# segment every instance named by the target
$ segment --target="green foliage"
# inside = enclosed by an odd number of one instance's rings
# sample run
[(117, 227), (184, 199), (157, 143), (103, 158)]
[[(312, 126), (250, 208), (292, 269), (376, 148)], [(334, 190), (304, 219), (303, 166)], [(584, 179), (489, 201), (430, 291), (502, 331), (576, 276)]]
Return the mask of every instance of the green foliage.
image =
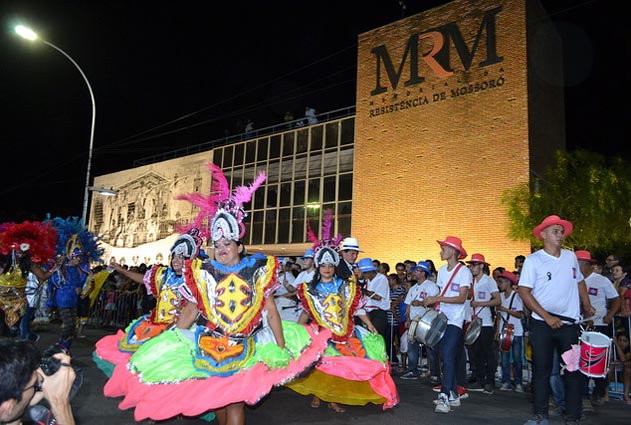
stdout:
[(570, 249), (589, 249), (594, 257), (598, 257), (614, 252), (624, 255), (631, 248), (631, 166), (620, 158), (606, 160), (602, 155), (582, 150), (572, 152), (558, 151), (555, 160), (555, 164), (545, 172), (544, 176), (531, 178), (530, 184), (523, 184), (505, 192), (502, 197), (502, 203), (507, 206), (510, 222), (509, 237), (515, 240), (530, 240), (532, 245), (536, 247), (541, 246), (541, 242), (533, 236), (532, 229), (548, 215), (555, 214), (573, 223), (575, 231), (564, 241)]

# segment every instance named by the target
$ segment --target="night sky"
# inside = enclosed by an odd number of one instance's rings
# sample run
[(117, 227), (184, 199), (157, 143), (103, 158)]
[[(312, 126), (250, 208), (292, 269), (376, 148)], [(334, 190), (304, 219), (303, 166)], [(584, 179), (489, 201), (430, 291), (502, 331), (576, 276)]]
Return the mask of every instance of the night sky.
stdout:
[[(3, 0), (0, 4), (0, 92), (2, 96), (2, 186), (0, 190), (0, 221), (43, 220), (48, 212), (54, 216), (81, 216), (92, 111), (88, 90), (82, 77), (70, 61), (50, 47), (18, 38), (13, 32), (13, 26), (21, 22), (32, 27), (43, 38), (63, 49), (80, 65), (90, 82), (96, 99), (96, 122), (91, 177), (131, 168), (133, 160), (241, 132), (249, 118), (259, 128), (280, 123), (287, 110), (299, 118), (310, 105), (320, 113), (355, 105), (357, 35), (448, 2), (444, 1), (406, 0), (404, 12), (398, 0), (301, 2), (273, 1), (210, 2), (206, 1), (131, 1)], [(631, 122), (630, 106), (626, 99), (631, 75), (624, 62), (630, 51), (630, 31), (617, 2), (548, 0), (543, 2), (565, 42), (567, 148), (583, 148), (611, 156), (631, 157), (626, 123)]]

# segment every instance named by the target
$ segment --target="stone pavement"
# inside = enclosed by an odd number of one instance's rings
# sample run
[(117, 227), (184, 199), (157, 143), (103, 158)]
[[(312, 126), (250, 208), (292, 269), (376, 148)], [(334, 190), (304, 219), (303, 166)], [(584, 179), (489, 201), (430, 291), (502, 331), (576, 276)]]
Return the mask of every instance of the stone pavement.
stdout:
[[(346, 414), (334, 413), (324, 402), (318, 410), (310, 407), (310, 397), (305, 397), (284, 388), (276, 389), (255, 406), (247, 408), (247, 425), (296, 424), (309, 424), (344, 425), (350, 424), (393, 425), (403, 424), (446, 425), (464, 425), (483, 424), (520, 425), (531, 416), (532, 407), (529, 394), (499, 391), (492, 395), (472, 393), (448, 414), (435, 414), (433, 401), (437, 394), (431, 390), (432, 385), (426, 380), (402, 380), (396, 376), (395, 381), (399, 390), (400, 402), (396, 407), (384, 412), (381, 407), (371, 404), (364, 406), (346, 406)], [(73, 348), (73, 363), (84, 370), (84, 383), (72, 403), (77, 423), (81, 425), (124, 425), (137, 423), (133, 417), (133, 411), (120, 411), (117, 406), (120, 399), (104, 398), (102, 391), (106, 378), (93, 362), (91, 357), (95, 342), (104, 335), (114, 333), (114, 329), (86, 328), (87, 338), (74, 340)], [(582, 424), (586, 425), (607, 424), (631, 424), (631, 407), (618, 400), (612, 400), (601, 406), (595, 406), (595, 412), (589, 414)], [(37, 345), (43, 349), (56, 341), (60, 326), (55, 324), (39, 325), (37, 332), (42, 336)], [(172, 425), (210, 425), (207, 421), (194, 418), (180, 418), (160, 423)], [(564, 424), (562, 417), (551, 415), (550, 424)]]

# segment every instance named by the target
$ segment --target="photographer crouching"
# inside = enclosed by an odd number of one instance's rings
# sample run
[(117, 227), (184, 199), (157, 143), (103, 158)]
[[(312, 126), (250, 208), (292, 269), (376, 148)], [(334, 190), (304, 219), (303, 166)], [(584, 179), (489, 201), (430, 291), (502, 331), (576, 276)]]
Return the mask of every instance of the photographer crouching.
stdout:
[[(75, 370), (70, 364), (70, 356), (61, 352), (54, 354), (50, 358), (44, 357), (44, 365), (56, 362), (59, 366), (55, 372), (49, 375), (45, 374), (41, 367), (42, 361), (42, 355), (33, 342), (27, 340), (13, 339), (0, 339), (0, 424), (13, 425), (21, 424), (26, 411), (30, 409), (31, 420), (36, 424), (46, 424), (75, 425), (70, 403), (72, 389), (77, 377)], [(50, 411), (42, 405), (36, 405), (44, 398), (50, 407)]]

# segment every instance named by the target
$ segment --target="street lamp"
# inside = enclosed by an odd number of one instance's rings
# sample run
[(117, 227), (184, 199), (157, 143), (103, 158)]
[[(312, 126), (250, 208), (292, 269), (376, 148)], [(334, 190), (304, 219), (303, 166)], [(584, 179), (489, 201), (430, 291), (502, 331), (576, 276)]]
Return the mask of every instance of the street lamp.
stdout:
[(90, 84), (86, 76), (81, 68), (70, 55), (56, 45), (38, 37), (36, 33), (30, 29), (21, 25), (15, 26), (15, 32), (22, 37), (31, 41), (38, 40), (56, 50), (63, 55), (77, 68), (84, 80), (88, 88), (92, 105), (92, 117), (90, 135), (88, 159), (85, 183), (82, 216), (83, 224), (87, 227), (87, 213), (89, 189), (90, 176), (92, 157), (95, 125), (96, 113), (95, 98)]
[(100, 187), (88, 186), (89, 191), (93, 191), (103, 196), (114, 196), (118, 194), (118, 191), (112, 189), (108, 189)]

